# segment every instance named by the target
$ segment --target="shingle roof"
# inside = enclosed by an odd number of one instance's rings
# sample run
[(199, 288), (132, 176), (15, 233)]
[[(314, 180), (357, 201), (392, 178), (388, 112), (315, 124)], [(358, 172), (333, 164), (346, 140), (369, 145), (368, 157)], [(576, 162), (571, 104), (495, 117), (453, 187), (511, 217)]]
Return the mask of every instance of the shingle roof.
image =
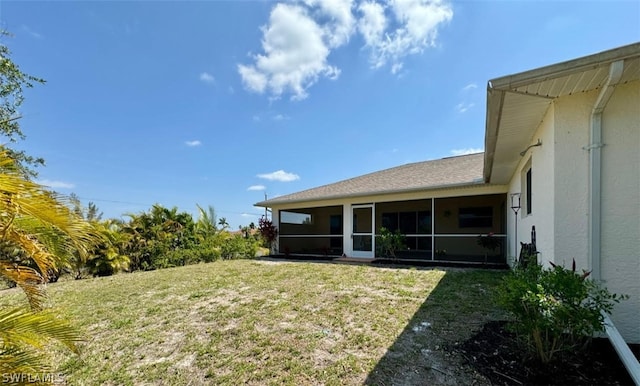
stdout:
[(458, 186), (483, 184), (483, 164), (484, 152), (475, 154), (452, 157), (408, 164), (360, 176), (334, 183), (278, 197), (257, 203), (256, 206), (270, 206), (274, 204), (278, 204), (331, 199), (378, 194), (387, 194), (412, 191), (427, 190)]

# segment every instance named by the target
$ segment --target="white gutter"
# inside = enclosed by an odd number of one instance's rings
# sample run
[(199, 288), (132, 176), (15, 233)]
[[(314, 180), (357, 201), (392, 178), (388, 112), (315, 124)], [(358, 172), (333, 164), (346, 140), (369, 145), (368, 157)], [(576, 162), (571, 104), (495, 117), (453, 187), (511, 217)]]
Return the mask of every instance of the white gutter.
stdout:
[[(590, 152), (589, 157), (590, 182), (589, 189), (590, 194), (589, 207), (589, 230), (588, 239), (591, 262), (591, 279), (598, 281), (602, 280), (601, 273), (601, 151), (603, 146), (602, 139), (602, 114), (622, 75), (624, 67), (624, 60), (620, 60), (611, 63), (608, 78), (596, 100), (591, 114), (591, 142), (586, 149)], [(640, 386), (640, 364), (633, 354), (613, 323), (608, 316), (604, 314), (605, 320), (605, 330), (609, 339), (636, 385)]]
[(589, 166), (590, 172), (590, 184), (589, 188), (590, 192), (589, 213), (589, 249), (591, 260), (591, 277), (595, 280), (601, 280), (601, 229), (600, 225), (601, 221), (601, 162), (602, 136), (602, 113), (622, 75), (624, 64), (623, 59), (615, 62), (611, 63), (610, 68), (609, 75), (597, 98), (592, 111), (591, 120), (591, 142), (586, 149), (590, 152)]

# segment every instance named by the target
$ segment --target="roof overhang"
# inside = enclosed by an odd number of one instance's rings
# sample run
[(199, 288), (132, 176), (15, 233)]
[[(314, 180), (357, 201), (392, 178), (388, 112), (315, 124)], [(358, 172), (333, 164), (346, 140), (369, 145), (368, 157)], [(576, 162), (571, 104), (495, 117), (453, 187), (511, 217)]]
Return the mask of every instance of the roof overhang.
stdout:
[(533, 137), (554, 99), (564, 96), (598, 89), (606, 82), (611, 62), (622, 60), (626, 61), (620, 84), (640, 79), (640, 42), (615, 49), (584, 57), (524, 72), (490, 80), (487, 86), (487, 103), (485, 141), (484, 181), (497, 184), (508, 184), (521, 158), (520, 153), (535, 141)]
[[(254, 206), (267, 208), (293, 204), (312, 203), (316, 204), (325, 201), (346, 200), (350, 199), (380, 196), (392, 196), (410, 193), (421, 192), (437, 192), (445, 190), (449, 190), (453, 191), (461, 189), (469, 189), (487, 187), (495, 187), (495, 186), (480, 181), (475, 183), (455, 184), (444, 185), (428, 189), (423, 188), (409, 189), (400, 189), (392, 191), (374, 191), (365, 193), (349, 194), (321, 197), (323, 198), (305, 199), (279, 200), (278, 197), (264, 201), (259, 202), (254, 204)], [(507, 186), (505, 186), (504, 188), (506, 193)]]

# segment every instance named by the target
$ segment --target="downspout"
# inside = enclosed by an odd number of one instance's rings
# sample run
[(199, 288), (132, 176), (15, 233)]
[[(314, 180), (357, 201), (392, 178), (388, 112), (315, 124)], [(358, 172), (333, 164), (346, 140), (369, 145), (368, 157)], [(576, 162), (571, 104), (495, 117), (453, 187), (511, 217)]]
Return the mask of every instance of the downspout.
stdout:
[[(624, 60), (611, 63), (608, 78), (596, 100), (591, 115), (591, 142), (588, 146), (589, 153), (589, 166), (590, 180), (589, 191), (590, 195), (589, 204), (589, 225), (588, 244), (591, 261), (591, 276), (593, 280), (600, 281), (601, 277), (601, 151), (603, 146), (602, 139), (602, 114), (622, 75), (624, 67)], [(604, 318), (605, 332), (631, 377), (636, 385), (640, 386), (640, 364), (637, 360), (609, 317), (603, 313)]]
[(589, 249), (591, 260), (591, 277), (595, 280), (601, 280), (601, 169), (602, 131), (602, 113), (622, 75), (624, 65), (624, 61), (622, 60), (611, 63), (610, 68), (609, 75), (598, 96), (594, 105), (591, 116), (591, 142), (588, 146), (589, 154), (590, 184), (589, 189), (590, 193), (589, 210), (589, 233), (588, 237)]

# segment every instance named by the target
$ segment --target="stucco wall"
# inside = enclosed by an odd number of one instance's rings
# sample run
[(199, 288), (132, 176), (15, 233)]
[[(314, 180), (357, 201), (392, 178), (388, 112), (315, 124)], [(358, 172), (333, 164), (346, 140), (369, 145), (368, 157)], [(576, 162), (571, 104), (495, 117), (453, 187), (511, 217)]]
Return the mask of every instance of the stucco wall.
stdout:
[[(538, 260), (545, 264), (549, 261), (553, 261), (554, 255), (554, 239), (555, 225), (553, 220), (555, 207), (554, 198), (554, 150), (555, 146), (554, 133), (554, 114), (555, 106), (551, 105), (547, 111), (540, 125), (531, 139), (530, 144), (535, 143), (539, 138), (542, 142), (542, 146), (533, 147), (525, 154), (517, 167), (509, 185), (509, 195), (507, 199), (508, 214), (507, 218), (509, 241), (508, 255), (511, 262), (520, 253), (520, 242), (530, 242), (532, 225), (536, 227), (537, 245), (539, 253)], [(532, 176), (532, 214), (527, 214), (524, 207), (525, 199), (525, 191), (522, 182), (524, 168), (531, 162)], [(511, 193), (521, 193), (523, 206), (520, 210), (518, 216), (517, 250), (515, 243), (515, 216), (511, 208)]]
[[(640, 260), (640, 111), (640, 82), (618, 86), (604, 110), (602, 125), (604, 147), (602, 149), (602, 202), (601, 269), (603, 282), (610, 291), (631, 295), (630, 299), (615, 306), (612, 319), (626, 341), (636, 343), (640, 342)], [(568, 266), (575, 257), (578, 269), (592, 270), (589, 252), (588, 226), (589, 214), (589, 152), (584, 148), (590, 144), (591, 111), (600, 90), (564, 97), (556, 100), (554, 104), (555, 148), (555, 262)]]
[(589, 153), (584, 148), (589, 144), (590, 116), (598, 92), (594, 91), (561, 98), (555, 101), (555, 138), (556, 142), (555, 153), (555, 219), (555, 262), (569, 266), (574, 258), (578, 269), (591, 269), (588, 250), (588, 221), (589, 173)]
[(601, 256), (602, 278), (605, 284), (612, 292), (629, 294), (630, 298), (615, 307), (612, 319), (625, 339), (640, 344), (640, 80), (629, 84), (618, 86), (612, 96), (603, 113), (602, 129), (603, 133), (602, 164), (602, 221)]

